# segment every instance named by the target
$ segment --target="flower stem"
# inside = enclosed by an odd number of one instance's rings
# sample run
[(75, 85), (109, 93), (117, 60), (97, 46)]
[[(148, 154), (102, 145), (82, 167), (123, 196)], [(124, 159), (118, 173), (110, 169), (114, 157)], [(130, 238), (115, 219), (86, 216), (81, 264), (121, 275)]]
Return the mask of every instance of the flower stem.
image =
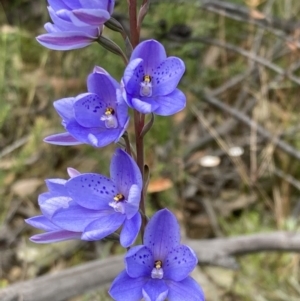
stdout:
[(137, 0), (128, 0), (129, 15), (130, 29), (130, 38), (133, 49), (138, 45), (139, 41), (139, 34), (137, 26)]
[[(145, 115), (138, 112), (138, 111), (134, 110), (134, 118), (135, 132), (136, 146), (137, 164), (140, 170), (143, 180), (144, 182), (144, 146), (143, 135), (141, 135), (142, 131), (144, 127), (145, 119)], [(147, 221), (145, 209), (144, 188), (144, 186), (141, 193), (140, 210), (142, 213), (142, 218), (141, 235), (143, 239), (144, 234), (144, 230), (147, 223)]]

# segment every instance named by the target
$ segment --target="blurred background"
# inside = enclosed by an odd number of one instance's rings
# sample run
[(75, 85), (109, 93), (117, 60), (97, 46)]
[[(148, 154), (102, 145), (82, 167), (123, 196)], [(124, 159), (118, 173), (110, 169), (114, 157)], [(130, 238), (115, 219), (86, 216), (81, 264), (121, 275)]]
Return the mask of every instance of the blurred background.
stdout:
[[(168, 207), (174, 212), (185, 230), (187, 237), (197, 239), (223, 237), (281, 230), (297, 231), (299, 227), (300, 201), (300, 56), (300, 0), (291, 0), (163, 1), (153, 0), (141, 33), (142, 39), (154, 38), (164, 43), (168, 54), (181, 57), (186, 63), (186, 72), (180, 84), (188, 99), (186, 110), (168, 118), (157, 116), (153, 127), (146, 137), (146, 162), (151, 168), (151, 179), (147, 201), (149, 215), (161, 208)], [(63, 131), (60, 120), (53, 107), (53, 101), (65, 97), (75, 96), (86, 91), (86, 78), (96, 64), (103, 67), (119, 81), (124, 69), (122, 60), (95, 44), (83, 49), (64, 52), (48, 50), (37, 43), (34, 37), (44, 32), (43, 25), (49, 20), (45, 0), (2, 0), (0, 6), (0, 289), (10, 284), (74, 266), (87, 261), (124, 252), (116, 242), (85, 242), (74, 241), (48, 245), (35, 245), (27, 239), (38, 231), (24, 224), (24, 219), (39, 214), (36, 197), (46, 190), (44, 178), (67, 178), (66, 167), (73, 167), (82, 172), (95, 172), (108, 174), (109, 159), (115, 146), (96, 149), (86, 145), (69, 147), (49, 145), (41, 141), (45, 136)], [(299, 253), (268, 253), (264, 252), (236, 258), (241, 268), (234, 270), (202, 265), (195, 273), (207, 296), (207, 301), (292, 301), (300, 300), (299, 267)], [(114, 17), (127, 26), (126, 1), (117, 1)], [(104, 292), (94, 292), (71, 299), (75, 301), (110, 300)], [(123, 46), (123, 41), (118, 34), (105, 30), (104, 34)]]

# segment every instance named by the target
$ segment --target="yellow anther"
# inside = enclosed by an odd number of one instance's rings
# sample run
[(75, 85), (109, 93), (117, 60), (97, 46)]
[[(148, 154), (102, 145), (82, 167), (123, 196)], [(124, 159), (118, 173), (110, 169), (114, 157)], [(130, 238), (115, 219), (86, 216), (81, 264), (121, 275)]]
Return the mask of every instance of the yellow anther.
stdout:
[(114, 201), (119, 202), (119, 201), (123, 201), (125, 198), (123, 194), (119, 193), (114, 196)]
[(154, 266), (156, 269), (160, 269), (162, 266), (162, 261), (158, 260), (156, 261), (155, 262)]
[(114, 109), (110, 107), (108, 107), (107, 109), (106, 107), (105, 114), (106, 116), (113, 115), (114, 115)]
[(144, 75), (143, 80), (144, 82), (149, 83), (151, 82), (151, 76), (149, 75)]

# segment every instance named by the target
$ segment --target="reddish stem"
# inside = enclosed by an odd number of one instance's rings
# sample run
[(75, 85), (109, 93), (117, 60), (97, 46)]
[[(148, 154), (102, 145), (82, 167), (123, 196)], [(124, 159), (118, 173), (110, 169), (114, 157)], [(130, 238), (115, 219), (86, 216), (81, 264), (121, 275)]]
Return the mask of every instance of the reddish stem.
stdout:
[(133, 49), (138, 45), (139, 41), (139, 35), (137, 25), (137, 0), (128, 0), (129, 12), (130, 31), (130, 38)]
[[(137, 164), (140, 170), (142, 177), (144, 183), (144, 144), (143, 137), (141, 133), (143, 129), (145, 120), (145, 115), (138, 112), (138, 111), (134, 110), (134, 122), (135, 128), (136, 148)], [(142, 239), (144, 235), (144, 231), (147, 221), (145, 211), (144, 186), (141, 192), (140, 209), (142, 213), (142, 220), (141, 233)]]

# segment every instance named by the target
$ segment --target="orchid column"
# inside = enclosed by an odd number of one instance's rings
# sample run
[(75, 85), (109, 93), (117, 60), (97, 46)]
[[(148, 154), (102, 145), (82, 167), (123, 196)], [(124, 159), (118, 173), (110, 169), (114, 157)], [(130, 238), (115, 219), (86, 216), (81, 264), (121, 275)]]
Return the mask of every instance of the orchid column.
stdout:
[[(123, 78), (118, 82), (108, 72), (97, 65), (87, 79), (87, 91), (77, 96), (64, 98), (54, 102), (54, 107), (62, 119), (62, 125), (65, 131), (46, 137), (44, 141), (51, 144), (71, 146), (81, 144), (88, 144), (96, 148), (104, 147), (111, 143), (119, 143), (123, 148), (117, 148), (112, 158), (110, 168), (110, 177), (95, 173), (82, 173), (72, 168), (68, 169), (69, 179), (47, 179), (46, 183), (49, 191), (40, 195), (38, 201), (42, 215), (30, 218), (25, 222), (45, 232), (31, 237), (32, 241), (38, 243), (49, 243), (72, 239), (78, 239), (90, 241), (105, 239), (118, 239), (123, 247), (129, 249), (125, 259), (125, 269), (114, 281), (109, 292), (111, 297), (115, 300), (137, 301), (141, 300), (160, 301), (168, 299), (170, 301), (204, 301), (204, 296), (201, 288), (189, 275), (198, 262), (194, 252), (187, 246), (180, 244), (180, 232), (179, 225), (174, 215), (167, 208), (155, 213), (148, 223), (145, 201), (149, 172), (144, 162), (144, 137), (154, 124), (154, 115), (168, 116), (177, 113), (186, 106), (186, 96), (176, 87), (185, 71), (185, 66), (182, 60), (176, 57), (168, 57), (162, 44), (154, 40), (147, 40), (140, 43), (140, 31), (142, 22), (148, 10), (150, 0), (144, 0), (137, 15), (137, 0), (128, 0), (130, 28), (129, 37), (123, 29), (121, 24), (111, 17), (114, 7), (114, 0), (48, 0), (48, 10), (53, 23), (48, 23), (44, 26), (48, 33), (36, 38), (43, 46), (56, 50), (66, 50), (82, 48), (96, 42), (112, 53), (120, 56), (125, 63)], [(104, 24), (107, 28), (120, 32), (131, 54), (127, 57), (119, 46), (104, 36)], [(133, 109), (135, 147), (131, 144), (130, 134), (126, 131), (130, 121), (128, 109)], [(143, 244), (139, 246), (133, 246), (140, 232)], [(148, 123), (145, 122), (147, 114), (151, 114)]]

